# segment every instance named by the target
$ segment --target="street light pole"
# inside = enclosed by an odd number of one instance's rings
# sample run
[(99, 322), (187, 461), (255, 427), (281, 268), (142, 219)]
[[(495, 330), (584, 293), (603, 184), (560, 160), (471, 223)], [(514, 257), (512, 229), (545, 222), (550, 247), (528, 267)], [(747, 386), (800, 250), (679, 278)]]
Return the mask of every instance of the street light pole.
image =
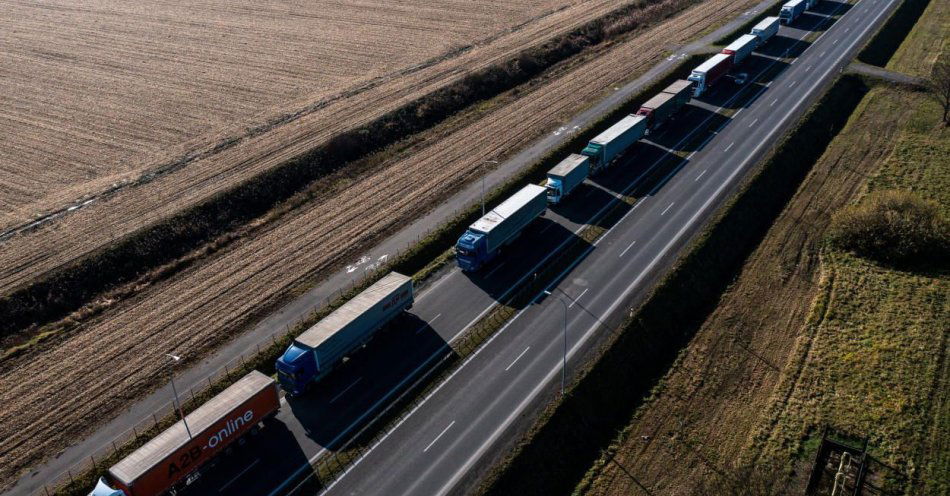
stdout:
[(176, 386), (174, 381), (172, 365), (181, 360), (180, 356), (169, 354), (164, 355), (172, 361), (167, 362), (169, 371), (170, 381), (173, 389), (174, 397), (174, 401), (185, 427), (185, 428), (190, 440), (192, 438), (183, 409), (179, 400)]
[[(485, 214), (485, 175), (483, 174), (481, 178), (482, 191), (481, 198), (481, 212), (483, 218)], [(499, 162), (495, 160), (487, 160), (482, 163), (485, 164), (490, 163), (494, 164), (498, 164)]]
[(553, 294), (552, 292), (545, 290), (544, 293), (549, 296), (554, 296), (562, 304), (564, 312), (563, 315), (563, 348), (562, 363), (561, 386), (561, 394), (564, 394), (566, 386), (566, 366), (567, 344), (567, 313), (568, 307), (565, 301), (559, 296)]

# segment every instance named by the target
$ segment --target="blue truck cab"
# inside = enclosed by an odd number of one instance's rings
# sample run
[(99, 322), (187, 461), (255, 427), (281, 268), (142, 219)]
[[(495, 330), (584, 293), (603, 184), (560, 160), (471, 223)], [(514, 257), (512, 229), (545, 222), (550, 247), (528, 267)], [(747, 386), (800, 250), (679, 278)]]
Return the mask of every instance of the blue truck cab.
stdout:
[(280, 358), (276, 362), (278, 381), (282, 389), (293, 395), (301, 395), (314, 380), (317, 370), (315, 355), (308, 350), (295, 344), (291, 344)]
[(473, 272), (478, 270), (493, 259), (497, 251), (493, 253), (489, 252), (487, 246), (486, 235), (468, 230), (459, 239), (456, 245), (456, 251), (457, 263), (462, 270), (468, 272)]
[(547, 188), (534, 184), (529, 184), (520, 190), (469, 226), (468, 230), (458, 239), (455, 249), (458, 266), (465, 272), (473, 272), (478, 270), (497, 256), (501, 248), (516, 239), (526, 226), (546, 211), (547, 203)]

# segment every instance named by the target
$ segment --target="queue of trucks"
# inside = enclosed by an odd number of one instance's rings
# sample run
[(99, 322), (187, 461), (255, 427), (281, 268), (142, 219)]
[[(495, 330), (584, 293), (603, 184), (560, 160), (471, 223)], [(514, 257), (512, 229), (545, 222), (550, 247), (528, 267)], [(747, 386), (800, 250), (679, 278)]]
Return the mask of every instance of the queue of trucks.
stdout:
[[(90, 496), (155, 496), (168, 493), (187, 482), (199, 468), (223, 450), (276, 415), (280, 407), (278, 387), (290, 395), (300, 395), (323, 378), (400, 314), (412, 306), (414, 299), (412, 278), (392, 271), (298, 336), (276, 362), (277, 381), (257, 371), (253, 371), (111, 467), (99, 481)], [(588, 178), (610, 166), (641, 138), (673, 118), (674, 114), (694, 96), (698, 96), (776, 34), (780, 23), (790, 24), (808, 7), (813, 6), (818, 0), (792, 0), (783, 6), (780, 17), (767, 17), (753, 27), (750, 33), (742, 36), (692, 71), (688, 80), (678, 80), (644, 103), (634, 115), (629, 115), (592, 139), (579, 154), (571, 154), (548, 172), (545, 186), (527, 185), (472, 224), (456, 243), (456, 255), (459, 267), (465, 272), (477, 271), (491, 261), (529, 225), (546, 211), (547, 205), (560, 203)]]
[(401, 313), (411, 307), (414, 300), (412, 278), (391, 272), (329, 314), (296, 338), (276, 363), (278, 381), (257, 371), (251, 372), (111, 467), (99, 481), (89, 496), (155, 496), (172, 492), (194, 479), (200, 468), (227, 447), (261, 426), (266, 420), (275, 416), (280, 408), (278, 385), (289, 395), (299, 395), (341, 363), (345, 357), (360, 347)]
[(741, 36), (691, 72), (687, 80), (677, 80), (641, 105), (635, 114), (626, 116), (592, 139), (579, 154), (571, 154), (549, 171), (544, 188), (534, 185), (527, 186), (473, 223), (456, 243), (456, 258), (458, 266), (465, 272), (475, 272), (496, 258), (504, 246), (510, 244), (534, 220), (545, 212), (545, 202), (554, 205), (560, 203), (589, 177), (602, 171), (618, 160), (633, 144), (671, 119), (680, 108), (688, 102), (691, 96), (698, 97), (777, 33), (780, 21), (778, 17), (767, 17), (755, 25), (749, 33)]

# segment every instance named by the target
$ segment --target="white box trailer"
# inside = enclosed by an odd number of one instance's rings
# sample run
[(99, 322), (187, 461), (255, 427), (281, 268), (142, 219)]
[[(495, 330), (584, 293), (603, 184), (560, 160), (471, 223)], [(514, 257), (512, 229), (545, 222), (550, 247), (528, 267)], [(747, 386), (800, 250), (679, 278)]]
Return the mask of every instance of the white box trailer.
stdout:
[(310, 383), (316, 382), (332, 370), (346, 355), (366, 342), (381, 328), (403, 311), (411, 307), (413, 300), (413, 286), (411, 277), (391, 272), (338, 308), (297, 337), (281, 358), (277, 362), (278, 378), (282, 387), (291, 394), (301, 394)]
[(547, 181), (546, 185), (548, 202), (552, 204), (558, 204), (564, 197), (568, 195), (588, 177), (589, 171), (589, 157), (577, 154), (571, 154), (559, 163), (547, 173)]
[(759, 39), (758, 46), (762, 46), (772, 37), (778, 32), (780, 22), (779, 17), (771, 16), (763, 19), (751, 29), (750, 33)]
[(581, 153), (591, 158), (591, 168), (592, 174), (600, 171), (608, 166), (618, 157), (636, 142), (645, 135), (647, 128), (647, 117), (639, 115), (628, 115), (591, 140)]
[(723, 49), (721, 53), (733, 56), (733, 65), (738, 65), (749, 56), (758, 45), (758, 37), (748, 34), (739, 37)]

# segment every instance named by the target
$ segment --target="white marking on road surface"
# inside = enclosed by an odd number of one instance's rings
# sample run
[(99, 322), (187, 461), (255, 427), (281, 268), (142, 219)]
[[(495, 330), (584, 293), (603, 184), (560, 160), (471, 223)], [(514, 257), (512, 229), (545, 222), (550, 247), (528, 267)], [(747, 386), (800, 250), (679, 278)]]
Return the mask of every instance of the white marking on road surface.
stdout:
[(420, 332), (426, 328), (431, 326), (431, 325), (443, 314), (439, 313), (425, 324), (419, 327), (415, 333), (416, 334), (420, 333)]
[(527, 353), (530, 348), (530, 346), (525, 348), (525, 350), (520, 353), (505, 369), (505, 371), (507, 371), (519, 360)]
[(570, 305), (568, 305), (568, 309), (574, 306), (574, 304), (588, 292), (590, 288), (586, 288), (578, 297), (574, 299)]
[(846, 28), (844, 32), (847, 33), (850, 29), (851, 28)]
[(832, 44), (837, 44), (838, 40), (839, 39), (834, 39), (836, 40), (833, 40)]
[[(384, 441), (433, 396), (445, 386), (459, 372), (497, 337), (503, 334), (505, 330), (527, 310), (527, 307), (520, 311), (501, 328), (494, 334), (462, 364), (454, 371), (421, 401), (390, 430), (365, 453), (351, 465), (345, 469), (343, 473), (332, 482), (323, 492), (329, 491), (333, 487), (340, 481), (373, 451), (380, 444)], [(437, 352), (431, 356), (422, 364), (384, 397), (377, 401), (370, 410), (365, 411), (358, 419), (336, 437), (330, 444), (335, 444), (341, 438), (349, 432), (356, 424), (361, 423), (364, 418), (380, 404), (388, 399), (391, 394), (400, 389), (406, 382), (414, 377), (417, 372), (428, 365), (430, 361), (439, 356), (442, 352)], [(287, 478), (275, 489), (268, 494), (271, 496), (275, 496), (303, 472), (312, 467), (312, 463), (327, 451), (322, 449), (308, 459), (308, 462), (300, 467), (294, 474)], [(517, 282), (513, 285), (494, 303), (490, 305), (468, 324), (461, 329), (450, 341), (454, 341), (472, 325), (493, 309), (497, 302), (505, 297), (526, 278), (531, 275), (532, 270), (527, 273)], [(461, 475), (472, 464), (474, 459), (482, 454), (490, 443), (483, 443), (481, 447), (467, 460), (462, 470), (457, 471), (451, 480), (443, 486), (443, 493), (445, 488), (453, 486)], [(536, 386), (534, 391), (530, 394), (528, 399), (524, 400), (506, 420), (502, 424), (503, 427), (508, 425), (517, 413), (521, 411), (528, 400), (536, 395), (538, 390), (548, 382), (547, 380)], [(631, 183), (628, 187), (626, 191), (631, 190), (659, 164), (662, 159), (656, 161)], [(707, 117), (695, 128), (673, 147), (678, 147), (692, 137), (712, 117)], [(567, 240), (553, 250), (542, 260), (534, 267), (536, 268), (547, 262), (549, 258), (561, 248), (567, 242)], [(576, 266), (591, 248), (589, 249), (568, 266), (561, 274), (567, 273)], [(638, 202), (615, 225), (620, 225), (642, 202)], [(779, 60), (775, 60), (752, 79), (756, 80)], [(731, 98), (722, 106), (717, 109), (717, 112), (736, 99), (743, 92), (739, 92)], [(866, 32), (870, 27), (886, 10), (882, 9), (871, 23), (866, 26), (863, 32)], [(589, 219), (594, 219), (612, 205), (605, 205)], [(449, 279), (447, 277), (442, 279), (429, 288), (427, 292), (433, 290), (435, 286)], [(307, 477), (296, 486), (295, 490), (308, 481), (312, 475)], [(560, 369), (556, 368), (549, 375), (551, 378)], [(822, 38), (827, 32), (823, 32), (815, 41), (816, 42)], [(497, 437), (499, 431), (497, 428), (492, 438)], [(771, 84), (767, 84), (759, 93), (763, 92)], [(573, 354), (579, 344), (571, 350), (570, 354)], [(590, 336), (584, 335), (581, 340), (585, 340)], [(581, 227), (574, 233), (576, 234), (584, 227)], [(425, 378), (425, 376), (417, 380), (417, 383)], [(616, 300), (614, 306), (615, 306), (621, 300)], [(678, 235), (685, 231), (685, 226)], [(815, 82), (812, 86), (812, 88), (818, 84)], [(677, 172), (673, 171), (667, 177)], [(801, 41), (804, 39), (798, 39), (796, 43)], [(787, 118), (791, 111), (786, 113)], [(635, 282), (630, 288), (636, 286)], [(696, 150), (690, 156), (695, 155)], [(836, 10), (840, 10), (840, 5)], [(614, 311), (611, 309), (608, 313)], [(663, 251), (665, 252), (668, 246)], [(820, 55), (823, 56), (825, 52)], [(760, 145), (756, 150), (762, 146)], [(850, 45), (853, 46), (854, 42)], [(827, 75), (828, 71), (824, 74)]]
[(260, 459), (255, 459), (250, 465), (245, 468), (233, 478), (224, 484), (220, 487), (218, 492), (224, 492), (226, 489), (228, 487), (252, 468), (258, 463), (259, 463)]
[(823, 51), (823, 53), (822, 51), (820, 55), (819, 53), (819, 57), (823, 57), (825, 55), (826, 51)]
[(793, 81), (787, 86), (790, 88), (794, 86), (797, 82), (798, 81)]
[(776, 104), (778, 100), (778, 98), (774, 99), (769, 105), (770, 107), (773, 106), (774, 106), (775, 102)]
[(502, 262), (497, 266), (486, 274), (485, 277), (486, 279), (490, 278), (493, 274), (504, 266), (506, 262)]
[(332, 398), (329, 402), (330, 405), (339, 399), (347, 392), (362, 380), (362, 377), (359, 377), (352, 383)]
[(812, 65), (810, 65), (806, 67), (805, 72), (807, 72), (811, 69)]
[(704, 169), (694, 180), (694, 182), (698, 181), (707, 171), (709, 169)]
[(728, 151), (735, 143), (736, 142), (731, 142), (724, 150), (724, 151)]
[(676, 202), (671, 202), (669, 206), (661, 212), (661, 216), (665, 214), (674, 204)]
[(618, 258), (621, 257), (623, 257), (626, 253), (628, 251), (636, 244), (636, 240), (635, 240), (629, 244), (620, 254)]
[(423, 451), (423, 452), (427, 452), (451, 427), (457, 422), (453, 420), (435, 439), (431, 442), (429, 444)]
[(759, 118), (755, 118), (749, 125), (748, 127), (752, 127), (757, 123), (758, 119)]

